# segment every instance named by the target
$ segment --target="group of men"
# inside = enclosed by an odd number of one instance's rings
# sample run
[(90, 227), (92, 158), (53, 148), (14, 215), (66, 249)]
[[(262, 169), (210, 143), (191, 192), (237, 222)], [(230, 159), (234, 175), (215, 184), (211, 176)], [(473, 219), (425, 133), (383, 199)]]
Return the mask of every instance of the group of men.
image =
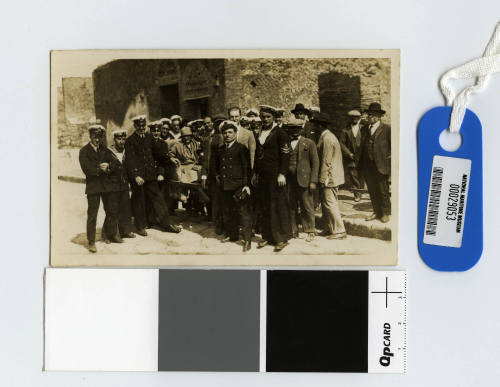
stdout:
[(299, 102), (291, 112), (295, 117), (294, 121), (283, 123), (285, 110), (266, 105), (246, 111), (244, 115), (239, 107), (229, 107), (227, 117), (207, 117), (183, 124), (183, 118), (178, 115), (147, 123), (145, 114), (133, 118), (134, 131), (128, 138), (126, 130), (114, 130), (113, 136), (114, 143), (108, 147), (105, 143), (105, 127), (93, 124), (89, 129), (90, 142), (80, 150), (80, 165), (86, 177), (86, 191), (88, 202), (87, 225), (88, 250), (95, 253), (96, 220), (101, 199), (106, 213), (102, 233), (104, 243), (122, 243), (124, 238), (147, 235), (146, 229), (154, 225), (167, 232), (179, 233), (182, 229), (172, 221), (174, 212), (181, 201), (188, 211), (204, 216), (214, 222), (216, 234), (222, 235), (221, 242), (236, 242), (243, 239), (243, 252), (250, 251), (252, 235), (261, 234), (257, 249), (272, 244), (276, 252), (283, 250), (292, 238), (298, 238), (300, 226), (309, 243), (316, 235), (315, 209), (321, 206), (323, 231), (319, 234), (329, 239), (346, 239), (346, 233), (339, 206), (339, 187), (343, 185), (352, 190), (355, 201), (359, 201), (366, 181), (374, 212), (367, 220), (378, 219), (387, 223), (391, 209), (389, 183), (390, 179), (391, 137), (389, 126), (380, 122), (384, 112), (379, 103), (372, 103), (366, 111), (367, 122), (362, 122), (362, 114), (356, 110), (349, 111), (349, 123), (338, 139), (332, 131), (329, 117), (315, 108), (307, 108)]

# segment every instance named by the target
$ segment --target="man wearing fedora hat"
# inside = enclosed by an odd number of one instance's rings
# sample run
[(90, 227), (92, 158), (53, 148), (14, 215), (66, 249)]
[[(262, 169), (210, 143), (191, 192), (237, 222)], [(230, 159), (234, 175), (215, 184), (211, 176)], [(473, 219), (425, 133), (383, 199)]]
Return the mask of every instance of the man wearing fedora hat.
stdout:
[(310, 109), (306, 108), (303, 103), (297, 103), (294, 108), (291, 112), (295, 117), (303, 122), (303, 129), (301, 135), (307, 138), (313, 140), (316, 144), (319, 136), (318, 129), (314, 123), (309, 120), (313, 117), (313, 115)]
[(354, 201), (358, 202), (361, 198), (361, 194), (360, 190), (364, 188), (364, 180), (362, 175), (359, 170), (359, 164), (361, 153), (361, 142), (362, 136), (360, 128), (361, 114), (358, 110), (352, 110), (347, 113), (349, 121), (348, 127), (343, 130), (340, 135), (340, 143), (342, 150), (344, 171), (345, 173), (346, 186), (352, 190), (354, 198)]
[(166, 231), (176, 233), (180, 232), (180, 228), (172, 224), (169, 217), (168, 207), (160, 190), (157, 178), (157, 172), (155, 160), (153, 154), (153, 136), (145, 131), (146, 125), (146, 115), (141, 115), (133, 118), (135, 132), (128, 137), (125, 143), (126, 164), (132, 192), (131, 202), (135, 225), (138, 235), (147, 236), (146, 228), (148, 227), (147, 215), (146, 200), (151, 204), (162, 228)]
[(105, 133), (104, 127), (100, 125), (92, 125), (88, 128), (90, 139), (89, 143), (80, 149), (79, 156), (80, 166), (86, 177), (86, 187), (85, 191), (88, 202), (86, 231), (88, 243), (88, 250), (93, 253), (98, 252), (95, 245), (96, 231), (96, 224), (100, 201), (102, 200), (104, 208), (106, 214), (103, 229), (103, 237), (106, 241), (109, 235), (115, 237), (118, 223), (117, 216), (118, 209), (116, 201), (113, 198), (113, 185), (110, 179), (110, 166), (114, 160), (113, 155), (109, 149), (102, 143)]
[(318, 113), (313, 119), (318, 126), (320, 131), (318, 143), (318, 152), (320, 163), (320, 170), (318, 180), (320, 187), (322, 210), (323, 213), (322, 218), (324, 226), (323, 236), (327, 236), (328, 239), (346, 239), (346, 232), (340, 211), (338, 195), (338, 187), (344, 183), (344, 175), (341, 146), (337, 138), (328, 128), (331, 123), (329, 117), (324, 113)]
[(368, 124), (362, 130), (362, 146), (361, 163), (362, 172), (365, 177), (374, 213), (365, 220), (379, 219), (384, 224), (390, 220), (391, 208), (389, 185), (389, 180), (391, 172), (391, 127), (381, 122), (381, 118), (386, 112), (381, 107), (380, 103), (371, 103), (366, 111), (368, 118)]

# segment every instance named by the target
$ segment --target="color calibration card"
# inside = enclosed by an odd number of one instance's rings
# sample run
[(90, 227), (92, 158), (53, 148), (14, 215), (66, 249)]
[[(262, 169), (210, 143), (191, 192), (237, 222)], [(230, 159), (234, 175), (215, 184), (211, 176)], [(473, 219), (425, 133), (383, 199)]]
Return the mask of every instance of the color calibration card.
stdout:
[(47, 269), (45, 283), (45, 370), (169, 371), (339, 372), (401, 373), (406, 371), (406, 272), (400, 271), (199, 270), (156, 269)]

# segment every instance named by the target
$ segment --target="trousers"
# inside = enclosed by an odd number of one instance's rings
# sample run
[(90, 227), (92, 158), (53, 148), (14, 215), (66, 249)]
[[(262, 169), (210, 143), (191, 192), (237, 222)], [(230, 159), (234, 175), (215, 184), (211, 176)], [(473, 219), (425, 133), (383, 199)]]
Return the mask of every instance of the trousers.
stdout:
[(289, 206), (286, 186), (279, 187), (275, 177), (263, 177), (259, 176), (259, 189), (261, 197), (260, 203), (261, 207), (261, 222), (262, 238), (271, 244), (275, 244), (288, 241), (291, 237), (291, 230), (289, 216)]
[(237, 190), (229, 190), (227, 191), (222, 191), (223, 203), (223, 220), (224, 230), (227, 236), (229, 236), (231, 241), (237, 241), (239, 238), (239, 230), (241, 226), (244, 241), (250, 241), (252, 233), (252, 218), (250, 212), (250, 198), (248, 197), (243, 200), (235, 200), (233, 196)]
[(287, 188), (289, 203), (289, 214), (291, 230), (292, 235), (296, 235), (298, 231), (297, 219), (299, 218), (299, 212), (303, 231), (307, 233), (315, 233), (315, 212), (313, 196), (313, 192), (308, 188), (304, 188), (298, 185), (296, 175), (290, 175), (287, 176)]
[(345, 233), (345, 227), (342, 218), (339, 205), (338, 198), (338, 187), (325, 187), (321, 189), (321, 198), (323, 222), (325, 228), (327, 227), (332, 235)]
[(96, 237), (96, 227), (97, 217), (101, 199), (102, 199), (105, 215), (105, 219), (102, 231), (103, 236), (111, 235), (115, 235), (118, 223), (118, 205), (115, 197), (115, 193), (98, 193), (87, 195), (88, 206), (87, 213), (87, 217), (86, 232), (89, 243), (95, 243)]
[(164, 196), (160, 189), (159, 185), (157, 181), (146, 181), (142, 186), (138, 186), (135, 182), (130, 183), (132, 192), (131, 201), (132, 212), (136, 228), (140, 230), (147, 228), (148, 224), (146, 201), (148, 201), (152, 207), (160, 226), (166, 228), (170, 225), (170, 221), (168, 207), (165, 201)]
[(377, 217), (379, 218), (385, 215), (391, 215), (391, 205), (389, 185), (389, 175), (384, 175), (379, 172), (374, 162), (370, 161), (365, 162), (364, 171), (364, 175), (372, 204), (373, 210)]

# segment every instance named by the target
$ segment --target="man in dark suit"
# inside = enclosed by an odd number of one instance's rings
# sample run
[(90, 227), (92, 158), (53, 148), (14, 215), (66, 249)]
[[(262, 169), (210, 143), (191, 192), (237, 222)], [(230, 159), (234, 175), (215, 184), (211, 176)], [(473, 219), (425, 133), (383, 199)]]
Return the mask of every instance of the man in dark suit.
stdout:
[(391, 173), (391, 127), (381, 122), (381, 118), (386, 112), (381, 107), (380, 103), (371, 103), (367, 111), (369, 124), (362, 129), (362, 144), (361, 165), (363, 176), (365, 177), (374, 213), (365, 220), (379, 219), (384, 224), (390, 220), (391, 208), (389, 185), (389, 180)]
[(237, 129), (237, 124), (231, 121), (227, 121), (222, 124), (221, 130), (224, 140), (224, 144), (220, 146), (217, 153), (215, 166), (216, 170), (217, 178), (222, 190), (224, 227), (226, 236), (222, 241), (237, 241), (239, 236), (239, 227), (241, 226), (244, 239), (243, 253), (251, 249), (252, 220), (249, 205), (250, 201), (249, 197), (250, 193), (250, 172), (251, 174), (249, 151), (245, 146), (236, 141)]
[(349, 126), (342, 131), (339, 139), (342, 150), (343, 162), (345, 177), (345, 185), (353, 191), (354, 201), (359, 202), (361, 198), (361, 191), (364, 187), (364, 180), (362, 175), (359, 170), (359, 165), (361, 153), (361, 137), (362, 137), (360, 125), (361, 117), (361, 113), (355, 109), (348, 112), (349, 122)]
[(135, 132), (127, 138), (125, 144), (126, 160), (126, 164), (131, 186), (132, 194), (132, 211), (134, 218), (136, 228), (139, 235), (146, 236), (147, 219), (146, 204), (146, 198), (150, 201), (158, 218), (160, 225), (165, 231), (177, 233), (181, 231), (179, 227), (171, 224), (168, 209), (157, 181), (157, 172), (154, 158), (152, 148), (153, 139), (150, 133), (145, 133), (146, 119), (144, 115), (133, 117)]
[(104, 127), (100, 125), (93, 125), (89, 127), (90, 142), (79, 150), (79, 157), (80, 166), (86, 177), (86, 193), (88, 202), (87, 219), (87, 225), (86, 229), (88, 242), (88, 248), (90, 252), (94, 253), (98, 252), (95, 245), (97, 216), (101, 199), (102, 199), (104, 208), (106, 215), (103, 230), (104, 239), (108, 235), (115, 236), (117, 225), (117, 210), (116, 201), (113, 200), (112, 185), (109, 178), (110, 172), (110, 165), (113, 161), (113, 156), (110, 150), (102, 143), (105, 131)]
[(260, 105), (260, 116), (262, 123), (262, 128), (258, 137), (255, 164), (255, 174), (252, 180), (256, 183), (259, 196), (261, 228), (263, 240), (258, 245), (258, 249), (270, 244), (275, 244), (274, 252), (279, 252), (287, 245), (291, 235), (288, 198), (286, 190), (286, 176), (288, 172), (291, 148), (289, 136), (284, 129), (276, 127), (275, 118), (277, 113), (275, 108), (267, 105)]
[(315, 212), (313, 200), (313, 192), (316, 188), (318, 179), (319, 165), (319, 161), (315, 143), (311, 140), (300, 135), (302, 128), (301, 124), (289, 124), (284, 126), (289, 135), (291, 143), (291, 148), (289, 164), (289, 171), (287, 177), (287, 186), (292, 237), (298, 238), (297, 218), (300, 210), (301, 220), (303, 230), (307, 235), (306, 241), (311, 242), (315, 236)]
[(309, 120), (313, 116), (313, 112), (305, 107), (303, 103), (297, 103), (294, 108), (291, 112), (295, 117), (297, 119), (303, 121), (303, 129), (301, 135), (307, 138), (312, 140), (317, 143), (319, 136), (319, 132), (317, 127), (314, 123)]
[[(126, 129), (119, 129), (114, 131), (113, 132), (114, 143), (109, 147), (114, 157), (113, 161), (110, 164), (110, 178), (112, 185), (112, 189), (115, 194), (113, 199), (117, 202), (118, 212), (118, 235), (122, 238), (135, 238), (135, 235), (132, 231), (131, 210), (128, 177), (125, 165), (125, 157), (124, 146), (126, 139)], [(112, 239), (115, 234), (108, 235), (108, 239)]]

